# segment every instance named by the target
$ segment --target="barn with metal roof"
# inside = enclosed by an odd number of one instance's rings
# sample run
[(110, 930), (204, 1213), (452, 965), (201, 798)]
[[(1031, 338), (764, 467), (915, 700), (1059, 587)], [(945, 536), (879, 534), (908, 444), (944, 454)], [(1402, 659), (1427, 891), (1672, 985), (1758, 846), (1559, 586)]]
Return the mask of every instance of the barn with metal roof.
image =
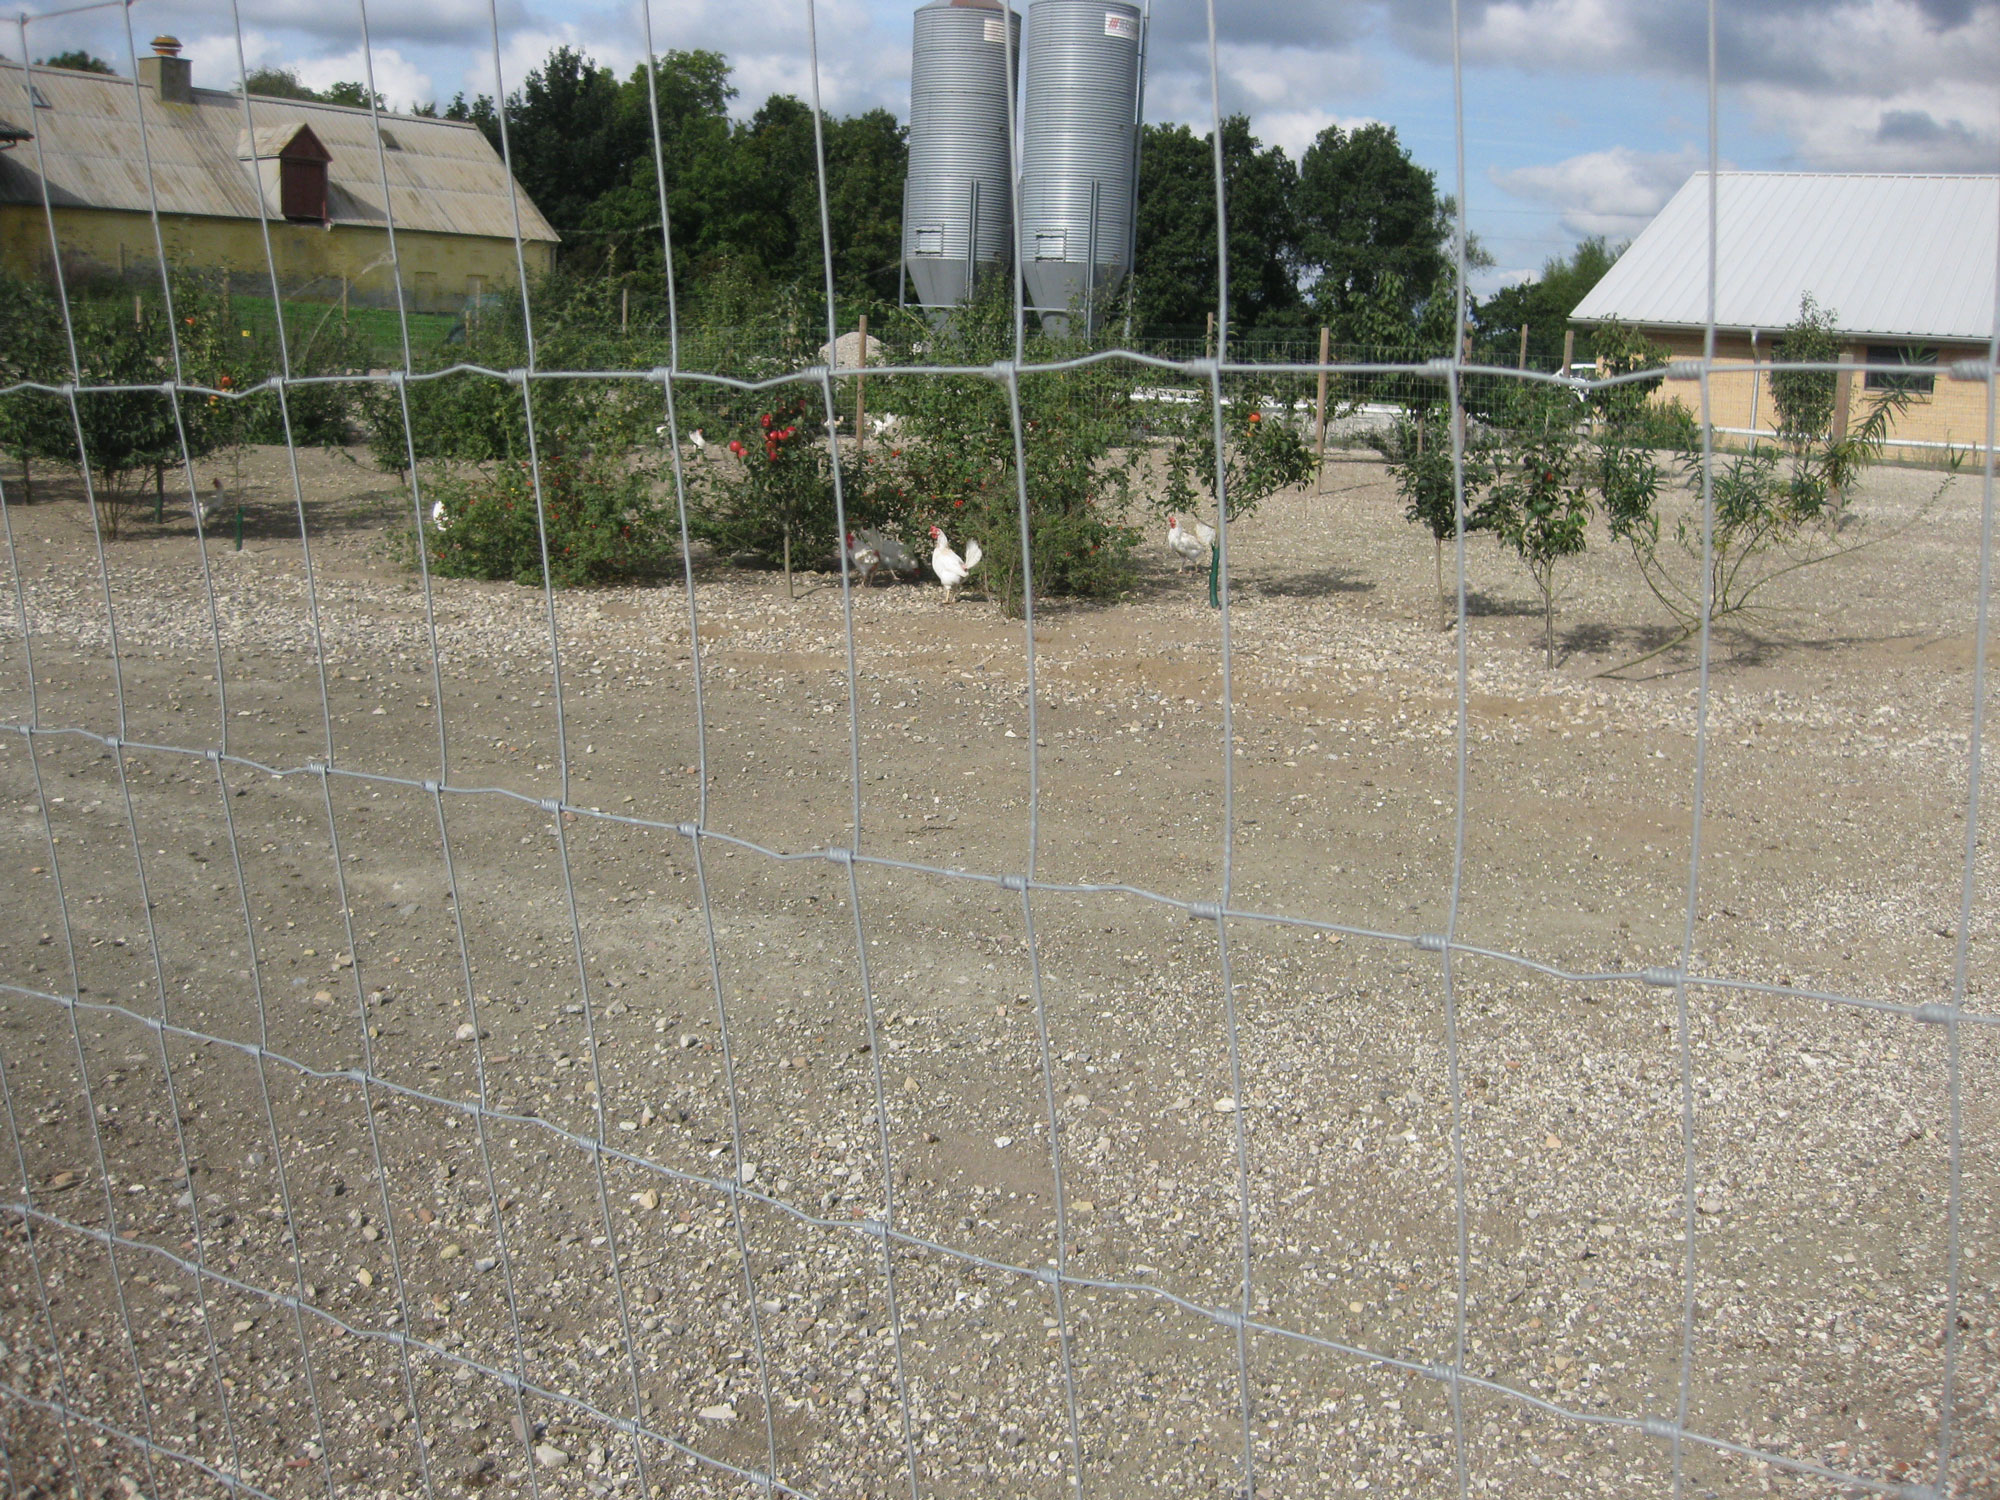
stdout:
[(155, 210), (169, 261), (177, 266), (255, 274), (266, 272), (265, 227), (281, 282), (289, 291), (311, 287), (321, 295), (349, 290), (375, 301), (392, 297), (399, 266), (406, 296), (418, 307), (445, 309), (517, 282), (516, 234), (530, 275), (549, 268), (558, 236), (511, 177), (479, 128), (468, 123), (288, 99), (278, 100), (194, 87), (177, 41), (163, 36), (132, 79), (0, 61), (0, 120), (15, 122), (0, 150), (0, 264), (17, 275), (46, 272), (51, 257), (50, 218), (66, 269), (126, 271), (156, 261)]
[[(1996, 326), (1996, 264), (2000, 264), (2000, 175), (1726, 172), (1715, 175), (1715, 319), (1718, 360), (1768, 365), (1776, 336), (1799, 316), (1805, 296), (1830, 313), (1848, 345), (1843, 357), (1859, 365), (1910, 367), (1844, 375), (1842, 405), (1896, 383), (1909, 392), (1910, 404), (1895, 427), (1895, 446), (1911, 449), (1976, 446), (1986, 439), (1988, 384), (1949, 377), (1951, 365), (1987, 357)], [(1637, 326), (1683, 357), (1699, 357), (1709, 313), (1710, 174), (1700, 172), (1689, 179), (1571, 314), (1576, 323), (1622, 322)], [(1769, 431), (1772, 413), (1767, 380), (1747, 367), (1711, 381), (1712, 408), (1718, 428), (1743, 434)], [(1694, 381), (1668, 381), (1666, 393), (1697, 406), (1698, 386)]]

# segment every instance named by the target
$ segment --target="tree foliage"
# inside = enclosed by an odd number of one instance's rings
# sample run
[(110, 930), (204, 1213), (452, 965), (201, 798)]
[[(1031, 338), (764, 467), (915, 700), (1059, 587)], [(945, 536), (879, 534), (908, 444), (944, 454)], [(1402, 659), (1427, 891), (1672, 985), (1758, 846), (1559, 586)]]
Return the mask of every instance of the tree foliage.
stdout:
[(105, 75), (116, 76), (116, 70), (111, 64), (87, 51), (78, 49), (58, 53), (46, 58), (36, 59), (34, 66), (70, 70)]
[[(1133, 301), (1134, 321), (1147, 328), (1202, 326), (1216, 307), (1217, 271), (1213, 132), (1199, 137), (1184, 124), (1145, 126), (1141, 163)], [(1298, 326), (1304, 319), (1304, 302), (1297, 285), (1296, 167), (1280, 147), (1265, 147), (1251, 134), (1247, 118), (1237, 114), (1223, 121), (1222, 144), (1232, 332), (1245, 333)]]
[(1451, 201), (1437, 194), (1434, 174), (1414, 162), (1391, 126), (1372, 123), (1351, 131), (1329, 125), (1306, 151), (1300, 164), (1296, 203), (1299, 228), (1299, 260), (1313, 310), (1342, 343), (1367, 345), (1381, 340), (1386, 328), (1417, 330), (1432, 303), (1443, 301), (1448, 312), (1454, 280), (1452, 245), (1455, 233)]
[[(1528, 326), (1528, 358), (1534, 368), (1551, 369), (1560, 362), (1571, 313), (1608, 271), (1626, 247), (1612, 244), (1602, 235), (1583, 239), (1567, 256), (1552, 257), (1544, 263), (1540, 275), (1504, 288), (1479, 304), (1477, 314), (1479, 350), (1492, 362), (1512, 364), (1519, 352), (1519, 329)], [(1589, 330), (1582, 330), (1573, 350), (1578, 361), (1593, 359), (1598, 349)]]

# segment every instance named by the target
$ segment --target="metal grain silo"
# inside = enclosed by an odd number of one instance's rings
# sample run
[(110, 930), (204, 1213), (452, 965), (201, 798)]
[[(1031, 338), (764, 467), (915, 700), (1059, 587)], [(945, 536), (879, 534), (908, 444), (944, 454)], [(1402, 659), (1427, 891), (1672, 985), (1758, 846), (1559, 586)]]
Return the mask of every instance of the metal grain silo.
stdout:
[(1139, 7), (1124, 0), (1034, 0), (1027, 27), (1022, 178), (1020, 192), (1020, 250), (1028, 307), (1049, 315), (1081, 309), (1091, 325), (1132, 266), (1144, 23)]
[(936, 0), (915, 12), (908, 166), (905, 189), (902, 249), (904, 272), (919, 304), (936, 308), (963, 302), (982, 266), (991, 270), (1010, 252), (1012, 228), (1009, 97), (1018, 62), (1021, 18), (1000, 0)]

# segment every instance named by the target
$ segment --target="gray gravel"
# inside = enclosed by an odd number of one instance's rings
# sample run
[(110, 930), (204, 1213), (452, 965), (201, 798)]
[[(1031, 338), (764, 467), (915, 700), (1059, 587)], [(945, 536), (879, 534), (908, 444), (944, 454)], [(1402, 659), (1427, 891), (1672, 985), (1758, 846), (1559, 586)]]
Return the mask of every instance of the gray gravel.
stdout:
[[(623, 1423), (820, 1495), (937, 1494), (1067, 1494), (1078, 1456), (1086, 1493), (1242, 1492), (1246, 1396), (1260, 1494), (1456, 1495), (1458, 1442), (1476, 1495), (1670, 1494), (1671, 1445), (1591, 1418), (1672, 1419), (1681, 1396), (1687, 1187), (1676, 992), (1630, 980), (1567, 982), (1477, 954), (1453, 960), (1454, 1072), (1438, 956), (1386, 938), (1232, 920), (1224, 996), (1215, 926), (1139, 896), (1036, 894), (1032, 952), (1018, 894), (913, 870), (856, 867), (872, 1009), (863, 1001), (846, 870), (708, 843), (700, 866), (672, 825), (699, 815), (686, 596), (674, 583), (558, 597), (567, 720), (556, 737), (544, 600), (515, 587), (437, 583), (438, 699), (423, 592), (401, 564), (384, 482), (339, 456), (305, 456), (325, 700), (302, 556), (271, 453), (254, 456), (264, 498), (244, 552), (210, 542), (215, 618), (185, 520), (107, 546), (129, 741), (230, 751), (277, 771), (334, 765), (418, 782), (438, 776), (441, 710), (452, 784), (557, 798), (566, 744), (572, 813), (471, 793), (443, 797), (455, 882), (423, 787), (211, 764), (56, 735), (6, 736), (0, 778), (17, 899), (0, 929), (0, 1048), (21, 1155), (10, 1195), (38, 1211), (39, 1294), (18, 1210), (7, 1218), (0, 1380), (280, 1494), (639, 1495), (740, 1492), (741, 1481)], [(1775, 987), (1688, 991), (1695, 1250), (1688, 1428), (1884, 1484), (1933, 1482), (1945, 1358), (1954, 1046), (1960, 1092), (1952, 1495), (2000, 1494), (1993, 1026), (1946, 1028), (1782, 992), (1824, 990), (1904, 1007), (1952, 998), (1964, 857), (1978, 490), (1885, 469), (1855, 504), (1885, 545), (1798, 575), (1762, 620), (1716, 641), (1695, 968)], [(854, 597), (864, 849), (938, 869), (1025, 868), (1031, 739), (1039, 736), (1040, 876), (1215, 900), (1223, 850), (1218, 619), (1162, 549), (1131, 600), (1042, 611), (1031, 727), (1020, 624), (903, 584)], [(1343, 455), (1318, 494), (1280, 496), (1236, 532), (1233, 904), (1396, 935), (1443, 930), (1452, 913), (1457, 639), (1432, 628), (1429, 555), (1373, 463)], [(1469, 549), (1467, 824), (1458, 939), (1588, 973), (1677, 963), (1686, 907), (1697, 682), (1685, 651), (1609, 679), (1664, 623), (1603, 538), (1564, 599), (1565, 662), (1546, 671), (1524, 579), (1484, 540)], [(700, 574), (710, 827), (780, 851), (853, 840), (843, 600), (823, 579), (793, 603), (764, 575)], [(70, 498), (10, 512), (43, 728), (119, 729), (95, 548)], [(49, 1493), (76, 1449), (92, 1493), (201, 1492), (117, 1438), (0, 1399), (14, 1487)], [(1688, 1494), (1839, 1493), (1839, 1486), (1689, 1443)], [(1466, 1370), (1567, 1412), (1409, 1372), (1352, 1353), (1448, 1364), (1456, 1342), (1462, 1180)], [(1966, 979), (1969, 1008), (1991, 1008), (1993, 887), (1980, 834)], [(1244, 1264), (1238, 1144), (1248, 1191), (1251, 1336), (1187, 1308), (1235, 1308)], [(4, 716), (23, 724), (30, 708), (11, 596)], [(901, 1242), (883, 1250), (885, 1129)], [(1051, 1099), (1061, 1138), (1062, 1231), (1049, 1140)]]

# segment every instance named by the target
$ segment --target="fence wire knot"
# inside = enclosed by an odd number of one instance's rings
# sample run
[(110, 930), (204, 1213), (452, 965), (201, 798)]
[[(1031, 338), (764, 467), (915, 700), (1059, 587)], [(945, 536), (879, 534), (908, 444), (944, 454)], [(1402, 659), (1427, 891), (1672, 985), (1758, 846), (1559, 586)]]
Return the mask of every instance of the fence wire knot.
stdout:
[(1222, 914), (1219, 904), (1207, 902), (1198, 902), (1188, 905), (1188, 914), (1191, 920), (1211, 921), (1218, 920)]
[(1654, 1417), (1642, 1418), (1640, 1424), (1641, 1430), (1651, 1436), (1671, 1441), (1679, 1437), (1679, 1431), (1675, 1424), (1665, 1419)]
[(1966, 382), (1991, 383), (1994, 377), (1994, 366), (1990, 362), (1974, 358), (1954, 362), (1948, 366), (1948, 373), (1952, 379)]
[(1025, 892), (1027, 888), (1027, 880), (1025, 876), (1018, 874), (1005, 874), (1000, 877), (1000, 885), (1002, 889), (1015, 892)]
[(1686, 978), (1683, 970), (1668, 966), (1654, 966), (1641, 970), (1640, 977), (1643, 982), (1650, 985), (1667, 988), (1677, 987)]
[(552, 798), (545, 798), (540, 800), (538, 804), (543, 811), (552, 814), (559, 814), (562, 810), (560, 799)]
[(1669, 379), (1699, 379), (1703, 372), (1705, 362), (1698, 360), (1680, 360), (1671, 362), (1663, 368), (1663, 377)]
[(843, 847), (836, 846), (825, 849), (823, 857), (829, 862), (845, 866), (851, 866), (854, 858), (854, 851)]
[(1412, 946), (1421, 951), (1443, 953), (1449, 944), (1445, 934), (1433, 933), (1420, 933), (1412, 938)]
[(1914, 1013), (1914, 1019), (1921, 1023), (1932, 1024), (1946, 1024), (1956, 1019), (1960, 1008), (1955, 1004), (1932, 1002), (1918, 1007)]

